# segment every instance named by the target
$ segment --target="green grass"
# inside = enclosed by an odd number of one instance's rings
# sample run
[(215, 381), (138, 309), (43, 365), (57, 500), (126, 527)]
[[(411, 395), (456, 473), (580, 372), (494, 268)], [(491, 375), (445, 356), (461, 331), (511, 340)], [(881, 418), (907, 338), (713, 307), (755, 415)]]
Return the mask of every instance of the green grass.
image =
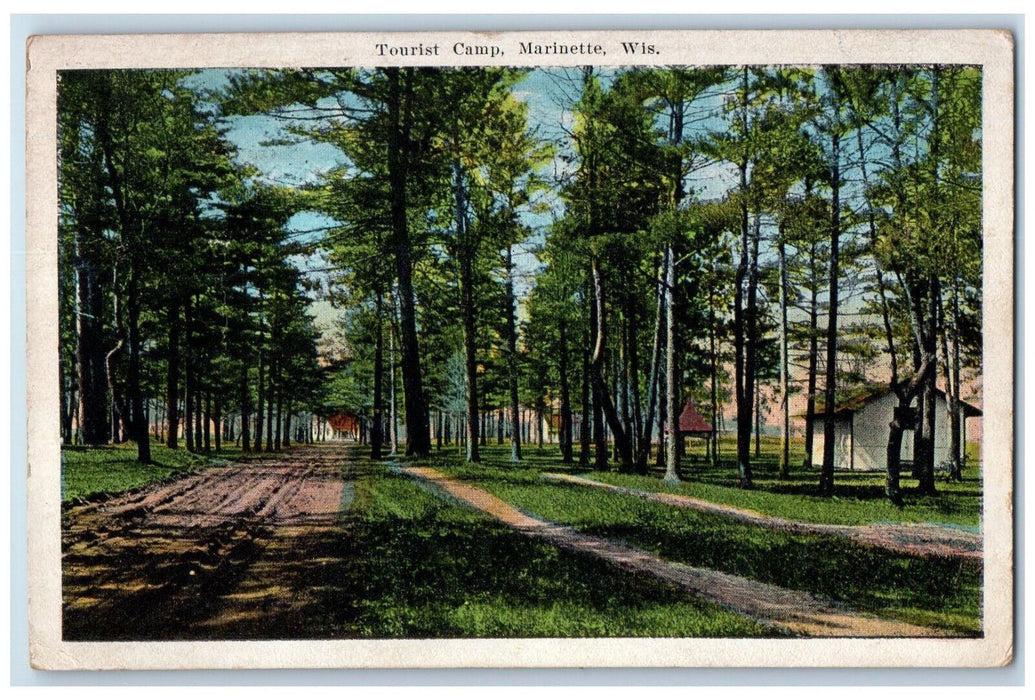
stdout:
[(124, 444), (92, 447), (62, 447), (62, 500), (66, 501), (102, 493), (120, 493), (166, 479), (177, 473), (196, 469), (210, 464), (217, 460), (240, 459), (240, 449), (230, 448), (204, 455), (191, 453), (183, 448), (173, 450), (161, 444), (152, 443), (151, 448), (153, 464), (141, 465), (136, 461), (137, 447), (133, 442)]
[(603, 491), (584, 486), (543, 483), (537, 469), (459, 464), (440, 455), (431, 461), (435, 466), (488, 490), (526, 512), (594, 534), (624, 541), (669, 559), (728, 572), (785, 587), (804, 590), (842, 602), (853, 608), (919, 624), (934, 625), (965, 634), (980, 634), (981, 565), (974, 562), (959, 562), (898, 555), (851, 542), (841, 537), (783, 533), (718, 516), (652, 502), (636, 496)]
[(716, 485), (707, 481), (688, 480), (678, 484), (667, 484), (655, 477), (605, 472), (594, 472), (585, 476), (610, 484), (647, 491), (660, 491), (685, 495), (717, 503), (730, 505), (784, 518), (806, 522), (851, 525), (892, 522), (935, 523), (959, 527), (974, 531), (979, 530), (980, 514), (979, 486), (972, 481), (940, 484), (940, 493), (934, 497), (907, 495), (905, 507), (898, 508), (883, 498), (883, 480), (872, 475), (840, 474), (834, 478), (838, 483), (834, 496), (829, 498), (819, 496), (811, 485), (761, 481), (755, 490), (747, 491), (735, 486)]
[[(362, 457), (344, 465), (352, 485), (337, 544), (340, 563), (320, 577), (324, 591), (317, 617), (320, 636), (354, 638), (670, 636), (689, 637), (737, 637), (780, 636), (780, 631), (687, 595), (651, 578), (620, 571), (600, 561), (521, 536), (503, 525)], [(894, 555), (835, 537), (792, 535), (589, 487), (547, 483), (539, 474), (562, 469), (556, 449), (527, 447), (522, 465), (510, 466), (508, 447), (489, 446), (485, 465), (463, 466), (455, 448), (438, 452), (428, 463), (467, 480), (540, 517), (628, 543), (673, 560), (720, 570), (837, 599), (856, 609), (967, 634), (980, 634), (981, 565)], [(138, 466), (133, 445), (98, 448), (72, 448), (63, 452), (64, 499), (128, 490), (210, 463), (210, 458), (153, 445), (155, 465)], [(746, 498), (768, 498), (780, 508), (812, 498), (808, 495), (772, 492), (744, 494)], [(679, 488), (715, 488), (701, 493), (741, 495), (727, 484), (703, 480)], [(606, 473), (598, 478), (641, 479), (644, 484), (658, 483), (647, 478)], [(819, 518), (835, 503), (804, 507)], [(239, 453), (224, 450), (217, 458), (240, 458)], [(874, 506), (863, 498), (852, 509)], [(733, 478), (716, 473), (707, 478), (717, 481)]]
[(362, 582), (362, 596), (350, 603), (351, 613), (337, 634), (370, 638), (672, 636), (685, 637), (738, 637), (781, 636), (781, 632), (719, 607), (697, 600), (650, 578), (619, 571), (591, 557), (579, 555), (524, 537), (490, 518), (431, 493), (412, 480), (376, 469), (376, 475), (357, 487), (357, 502), (364, 509), (356, 538), (357, 548), (351, 567), (356, 580)]
[[(905, 472), (902, 482), (905, 506), (898, 509), (884, 496), (884, 474), (880, 472), (836, 472), (834, 495), (829, 499), (818, 494), (818, 470), (801, 469), (801, 454), (792, 452), (791, 462), (795, 465), (788, 479), (780, 479), (776, 455), (779, 441), (768, 438), (762, 441), (763, 453), (755, 468), (755, 490), (740, 489), (735, 465), (727, 461), (714, 468), (704, 460), (701, 445), (690, 447), (684, 463), (684, 481), (676, 486), (661, 482), (663, 470), (655, 467), (648, 476), (610, 472), (585, 472), (581, 475), (608, 483), (639, 490), (672, 492), (757, 511), (766, 514), (804, 522), (849, 525), (891, 522), (936, 523), (978, 531), (981, 514), (981, 484), (978, 466), (973, 462), (965, 469), (963, 482), (938, 481), (939, 494), (933, 497), (919, 496), (914, 492), (917, 482)], [(548, 445), (541, 451), (535, 446), (525, 446), (520, 469), (525, 470), (579, 473), (572, 465), (562, 465), (557, 445)], [(482, 447), (484, 465), (511, 469), (508, 445)], [(432, 463), (450, 463), (462, 460), (455, 448), (439, 450), (432, 458)], [(725, 443), (720, 450), (721, 455), (732, 456), (733, 446)]]

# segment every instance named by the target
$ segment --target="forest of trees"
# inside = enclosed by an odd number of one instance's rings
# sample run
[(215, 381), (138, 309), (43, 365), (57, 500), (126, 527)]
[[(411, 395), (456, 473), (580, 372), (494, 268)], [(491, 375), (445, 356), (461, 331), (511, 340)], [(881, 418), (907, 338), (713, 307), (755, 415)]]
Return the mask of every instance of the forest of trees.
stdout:
[[(341, 412), (357, 416), (374, 459), (399, 450), (418, 458), (445, 444), (463, 446), (463, 459), (478, 463), (485, 442), (510, 442), (513, 461), (551, 425), (565, 463), (646, 473), (653, 463), (664, 466), (666, 479), (693, 478), (670, 431), (688, 395), (718, 430), (729, 415), (736, 437), (735, 469), (742, 488), (753, 488), (756, 439), (770, 414), (781, 431), (781, 473), (789, 473), (793, 397), (805, 407), (805, 460), (811, 459), (814, 431), (825, 431), (823, 462), (814, 466), (822, 494), (834, 488), (833, 410), (845, 390), (880, 382), (896, 393), (901, 408), (889, 430), (887, 496), (900, 503), (900, 459), (913, 459), (921, 493), (934, 493), (935, 396), (944, 390), (953, 424), (950, 474), (962, 472), (959, 401), (980, 389), (982, 253), (981, 72), (966, 66), (727, 67), (659, 69), (320, 69), (229, 71), (66, 71), (59, 76), (62, 437), (68, 445), (136, 441), (140, 462), (149, 462), (151, 439), (204, 452), (229, 439), (247, 450), (279, 450)], [(283, 184), (240, 157), (228, 127), (257, 115), (278, 126), (281, 142), (331, 146), (341, 159), (302, 185)], [(333, 305), (340, 345), (330, 352), (313, 310), (316, 301)], [(290, 226), (301, 211), (333, 223), (314, 235)], [(901, 455), (903, 431), (914, 430), (915, 455)], [(304, 272), (300, 259), (322, 261), (318, 273)], [(717, 429), (707, 456), (718, 462)]]

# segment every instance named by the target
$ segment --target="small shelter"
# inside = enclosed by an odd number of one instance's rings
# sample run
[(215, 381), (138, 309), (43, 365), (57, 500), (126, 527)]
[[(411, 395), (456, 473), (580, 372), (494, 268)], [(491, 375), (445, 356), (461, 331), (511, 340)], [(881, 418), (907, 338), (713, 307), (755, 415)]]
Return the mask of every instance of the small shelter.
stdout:
[[(836, 469), (857, 470), (887, 470), (887, 449), (891, 423), (899, 397), (886, 385), (873, 385), (859, 388), (834, 407), (834, 464)], [(943, 391), (937, 390), (935, 400), (935, 416), (934, 455), (935, 465), (949, 461), (951, 429), (947, 400)], [(812, 463), (816, 465), (822, 464), (824, 447), (824, 407), (821, 399), (816, 406)], [(962, 416), (960, 442), (966, 444), (966, 419), (982, 416), (981, 409), (960, 400)], [(901, 454), (905, 462), (912, 460), (914, 452), (914, 437), (912, 429), (907, 429), (903, 435)]]
[(707, 437), (711, 435), (713, 431), (713, 427), (697, 412), (693, 404), (692, 399), (688, 396), (679, 417), (678, 426), (679, 433), (682, 435), (688, 435), (692, 437)]
[(351, 411), (341, 411), (328, 418), (328, 422), (333, 429), (338, 433), (343, 433), (353, 439), (359, 439), (360, 433), (360, 419), (358, 415)]

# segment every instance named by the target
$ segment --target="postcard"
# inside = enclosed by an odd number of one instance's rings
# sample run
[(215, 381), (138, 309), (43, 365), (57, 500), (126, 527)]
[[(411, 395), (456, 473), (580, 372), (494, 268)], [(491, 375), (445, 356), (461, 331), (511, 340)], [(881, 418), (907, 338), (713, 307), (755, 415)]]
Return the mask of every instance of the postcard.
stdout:
[(1013, 651), (1013, 39), (1007, 31), (688, 31), (684, 30), (32, 36), (27, 47), (28, 442), (30, 659), (37, 669), (692, 667), (985, 667), (1009, 664)]

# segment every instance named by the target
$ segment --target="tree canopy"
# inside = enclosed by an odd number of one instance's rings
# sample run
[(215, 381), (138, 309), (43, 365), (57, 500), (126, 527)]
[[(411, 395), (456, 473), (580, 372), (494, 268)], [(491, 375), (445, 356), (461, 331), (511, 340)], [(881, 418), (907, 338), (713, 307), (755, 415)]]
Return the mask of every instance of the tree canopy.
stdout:
[[(669, 480), (694, 478), (683, 457), (677, 417), (689, 395), (710, 423), (709, 455), (718, 464), (718, 434), (731, 422), (736, 436), (736, 475), (744, 489), (755, 484), (751, 439), (775, 424), (784, 444), (780, 470), (787, 473), (794, 406), (801, 407), (806, 460), (823, 434), (818, 488), (829, 496), (835, 476), (835, 409), (846, 391), (873, 382), (886, 384), (904, 409), (917, 402), (917, 421), (891, 426), (887, 496), (897, 500), (899, 459), (912, 459), (923, 491), (933, 492), (935, 395), (946, 393), (953, 421), (952, 469), (959, 474), (961, 401), (981, 391), (981, 72), (968, 66), (726, 66), (653, 69), (335, 68), (203, 71), (64, 71), (59, 85), (62, 429), (64, 441), (94, 444), (132, 439), (146, 463), (152, 438), (202, 451), (230, 439), (251, 450), (277, 450), (338, 415), (348, 416), (376, 460), (402, 446), (411, 458), (457, 443), (471, 463), (492, 434), (519, 460), (530, 441), (557, 440), (565, 462), (647, 473), (653, 456)], [(916, 454), (903, 456), (894, 442), (915, 429)]]

